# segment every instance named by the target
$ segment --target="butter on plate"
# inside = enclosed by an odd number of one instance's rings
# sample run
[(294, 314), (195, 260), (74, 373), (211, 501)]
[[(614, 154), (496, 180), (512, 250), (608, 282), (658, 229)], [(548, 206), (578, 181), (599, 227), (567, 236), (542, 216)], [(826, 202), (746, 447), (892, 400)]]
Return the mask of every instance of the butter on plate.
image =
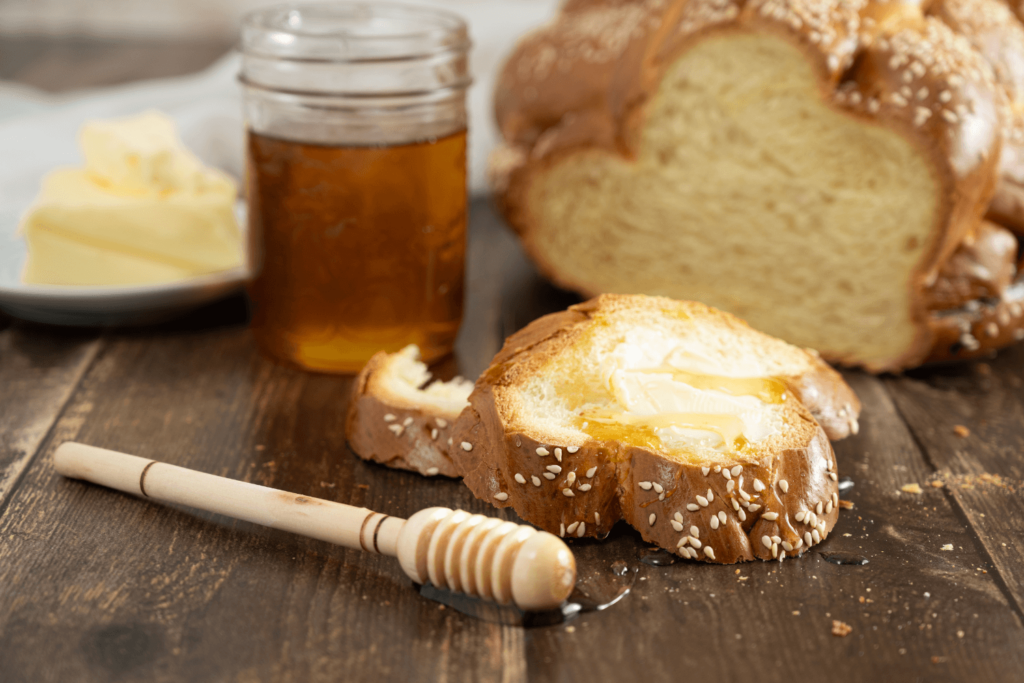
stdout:
[(85, 168), (59, 168), (44, 178), (40, 194), (20, 225), (28, 246), (28, 257), (22, 278), (26, 283), (66, 285), (131, 285), (161, 283), (238, 267), (242, 261), (242, 243), (234, 213), (237, 189), (233, 180), (222, 172), (205, 166), (179, 142), (173, 121), (157, 111), (149, 111), (130, 118), (84, 124), (79, 140), (85, 157)]

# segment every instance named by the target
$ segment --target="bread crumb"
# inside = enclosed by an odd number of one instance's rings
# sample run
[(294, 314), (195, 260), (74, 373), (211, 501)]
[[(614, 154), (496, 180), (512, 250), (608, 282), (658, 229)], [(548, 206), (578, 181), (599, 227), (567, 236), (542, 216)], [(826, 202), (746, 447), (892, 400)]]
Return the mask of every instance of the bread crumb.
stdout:
[(566, 629), (565, 629), (567, 633), (574, 633), (576, 630), (575, 626), (571, 625), (566, 627)]
[(946, 551), (951, 551), (954, 549), (952, 544), (946, 544), (941, 547), (941, 550)]
[(794, 610), (793, 612), (792, 610), (792, 615), (797, 616), (801, 615), (799, 610)]
[(837, 620), (833, 620), (831, 632), (833, 636), (843, 637), (847, 636), (854, 629), (844, 622)]
[(968, 437), (970, 435), (970, 431), (967, 427), (963, 425), (958, 424), (953, 427), (953, 432), (958, 436), (964, 438)]
[(839, 500), (838, 505), (841, 509), (849, 510), (854, 508), (854, 503), (851, 501), (843, 500)]
[(939, 480), (935, 480), (930, 483), (930, 485), (934, 488), (941, 488), (945, 485), (943, 481)]
[(865, 596), (860, 596), (859, 598), (859, 602), (862, 604), (864, 604), (866, 600)]
[(902, 486), (900, 490), (905, 493), (920, 494), (923, 492), (918, 483), (913, 483)]

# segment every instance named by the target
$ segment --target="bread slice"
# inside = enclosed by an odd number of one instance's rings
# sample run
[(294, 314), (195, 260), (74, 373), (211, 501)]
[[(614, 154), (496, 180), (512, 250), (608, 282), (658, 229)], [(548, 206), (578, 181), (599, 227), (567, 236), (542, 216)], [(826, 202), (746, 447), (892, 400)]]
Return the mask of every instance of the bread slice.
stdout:
[(644, 539), (685, 557), (723, 563), (799, 555), (828, 535), (838, 516), (837, 463), (825, 430), (805, 404), (815, 405), (837, 437), (856, 430), (860, 403), (838, 374), (811, 353), (755, 331), (739, 319), (697, 303), (642, 296), (606, 295), (542, 318), (510, 337), (475, 387), (454, 429), (451, 456), (473, 493), (499, 507), (513, 506), (521, 518), (562, 537), (604, 537), (620, 518), (639, 530)]
[(459, 377), (447, 382), (433, 381), (426, 365), (420, 361), (420, 353), (417, 345), (411, 345), (393, 354), (379, 352), (373, 356), (357, 377), (347, 416), (346, 431), (350, 447), (360, 457), (396, 468), (415, 471), (427, 476), (443, 475), (451, 477), (460, 476), (448, 453), (448, 444), (453, 424), (467, 403), (473, 384)]
[(670, 0), (663, 2), (568, 2), (559, 18), (522, 41), (500, 77), (495, 104), (504, 143), (490, 169), (500, 205), (542, 273), (560, 285), (590, 296), (602, 292), (657, 294), (699, 300), (740, 316), (760, 330), (822, 353), (827, 359), (880, 371), (912, 367), (926, 360), (937, 341), (926, 291), (965, 237), (975, 231), (1000, 180), (1007, 91), (981, 53), (938, 16), (927, 16), (918, 4), (803, 0)]

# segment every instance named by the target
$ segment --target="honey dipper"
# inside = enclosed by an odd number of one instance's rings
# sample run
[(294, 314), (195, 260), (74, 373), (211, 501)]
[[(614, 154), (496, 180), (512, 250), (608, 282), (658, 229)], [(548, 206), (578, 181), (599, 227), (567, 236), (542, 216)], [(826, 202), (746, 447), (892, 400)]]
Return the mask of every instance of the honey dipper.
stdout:
[(211, 475), (140, 457), (66, 441), (55, 450), (54, 462), (57, 473), (147, 498), (189, 506), (353, 548), (397, 557), (405, 573), (416, 583), (425, 583), (527, 610), (553, 609), (561, 604), (574, 588), (576, 569), (574, 556), (560, 538), (532, 527), (440, 507), (426, 508), (404, 520), (368, 510)]

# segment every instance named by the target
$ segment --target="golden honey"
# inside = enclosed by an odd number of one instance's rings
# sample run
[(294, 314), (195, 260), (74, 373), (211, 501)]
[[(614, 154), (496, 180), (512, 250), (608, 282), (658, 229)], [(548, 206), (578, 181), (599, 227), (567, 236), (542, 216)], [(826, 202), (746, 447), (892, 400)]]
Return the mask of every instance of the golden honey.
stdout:
[(464, 130), (444, 137), (406, 144), (371, 146), (333, 146), (292, 142), (250, 132), (248, 143), (249, 226), (254, 275), (249, 287), (253, 305), (252, 328), (259, 347), (274, 358), (309, 369), (331, 372), (357, 372), (376, 351), (395, 351), (410, 343), (418, 344), (427, 363), (451, 352), (462, 315), (466, 225), (466, 134)]

